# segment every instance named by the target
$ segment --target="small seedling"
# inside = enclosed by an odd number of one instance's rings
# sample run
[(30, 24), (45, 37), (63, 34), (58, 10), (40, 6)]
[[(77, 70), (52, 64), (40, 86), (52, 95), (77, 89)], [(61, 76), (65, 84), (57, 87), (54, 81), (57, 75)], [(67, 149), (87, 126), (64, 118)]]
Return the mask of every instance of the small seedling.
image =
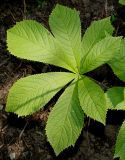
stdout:
[(73, 147), (78, 138), (84, 125), (84, 114), (104, 124), (105, 124), (106, 118), (107, 108), (105, 94), (99, 85), (92, 79), (86, 76), (85, 73), (91, 71), (104, 64), (112, 60), (113, 58), (118, 56), (121, 41), (121, 37), (115, 37), (111, 36), (113, 32), (113, 28), (110, 22), (110, 17), (98, 21), (94, 21), (86, 31), (83, 37), (81, 35), (81, 27), (79, 13), (75, 9), (71, 9), (60, 5), (56, 5), (49, 18), (49, 24), (51, 31), (50, 33), (44, 26), (33, 20), (26, 20), (19, 22), (12, 28), (7, 31), (7, 43), (8, 49), (12, 55), (25, 59), (30, 60), (47, 63), (50, 64), (67, 69), (67, 72), (52, 72), (29, 76), (18, 80), (12, 87), (9, 92), (6, 108), (6, 111), (15, 113), (19, 116), (24, 116), (32, 114), (45, 106), (56, 93), (68, 84), (67, 87), (59, 98), (49, 115), (46, 127), (46, 131), (47, 137), (54, 150), (56, 155), (57, 155), (65, 149), (72, 145)]

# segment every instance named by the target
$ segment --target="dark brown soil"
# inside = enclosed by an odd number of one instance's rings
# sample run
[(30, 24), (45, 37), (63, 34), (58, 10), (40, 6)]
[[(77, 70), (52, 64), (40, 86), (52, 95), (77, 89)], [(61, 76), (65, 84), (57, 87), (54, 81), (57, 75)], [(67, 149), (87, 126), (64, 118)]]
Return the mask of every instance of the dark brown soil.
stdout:
[[(118, 6), (116, 0), (78, 0), (44, 0), (42, 4), (38, 3), (37, 4), (38, 0), (30, 0), (25, 2), (25, 0), (20, 1), (14, 0), (5, 0), (0, 2), (0, 160), (57, 160), (113, 160), (113, 154), (116, 137), (119, 127), (125, 117), (125, 112), (114, 113), (116, 112), (109, 112), (108, 114), (106, 127), (102, 126), (102, 125), (87, 118), (86, 121), (85, 128), (78, 140), (76, 144), (75, 148), (70, 148), (63, 152), (59, 157), (55, 157), (54, 153), (51, 147), (47, 141), (46, 135), (44, 130), (48, 115), (51, 108), (55, 102), (51, 102), (46, 108), (29, 117), (23, 118), (18, 118), (16, 115), (5, 112), (6, 99), (9, 89), (16, 80), (22, 77), (32, 74), (41, 73), (49, 71), (58, 71), (61, 69), (50, 65), (46, 65), (41, 63), (31, 62), (24, 60), (18, 59), (9, 54), (7, 50), (6, 43), (6, 33), (7, 29), (13, 26), (15, 22), (20, 21), (23, 19), (33, 19), (38, 21), (44, 24), (48, 29), (48, 17), (51, 12), (52, 8), (58, 3), (74, 8), (74, 7), (80, 11), (80, 14), (82, 26), (83, 33), (85, 30), (94, 19), (100, 19), (109, 16)], [(89, 73), (89, 77), (90, 76), (97, 80), (100, 85), (105, 89), (111, 86), (121, 85), (124, 86), (124, 83), (117, 79), (112, 72), (109, 66), (105, 65), (93, 72)], [(120, 119), (117, 118), (120, 113)]]

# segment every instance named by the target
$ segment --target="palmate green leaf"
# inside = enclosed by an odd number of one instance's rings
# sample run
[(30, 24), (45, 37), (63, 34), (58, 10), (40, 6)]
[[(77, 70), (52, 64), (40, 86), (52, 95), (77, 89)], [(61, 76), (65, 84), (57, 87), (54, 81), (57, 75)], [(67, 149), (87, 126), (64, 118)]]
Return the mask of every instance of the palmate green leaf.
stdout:
[(121, 37), (117, 37), (107, 36), (107, 37), (103, 39), (94, 45), (92, 49), (90, 51), (86, 56), (87, 57), (83, 57), (86, 59), (83, 59), (82, 64), (81, 73), (85, 73), (90, 71), (96, 68), (112, 59), (119, 54), (121, 39)]
[(71, 9), (57, 4), (49, 18), (50, 32), (44, 27), (38, 23), (32, 20), (25, 20), (16, 24), (13, 28), (9, 29), (7, 33), (7, 42), (8, 50), (14, 55), (18, 57), (30, 60), (42, 62), (62, 67), (78, 74), (61, 72), (47, 73), (30, 76), (26, 78), (23, 78), (16, 82), (10, 90), (7, 101), (6, 111), (13, 112), (21, 116), (23, 116), (31, 114), (45, 106), (56, 93), (63, 87), (74, 79), (79, 76), (80, 78), (78, 81), (76, 80), (71, 83), (60, 97), (49, 116), (46, 129), (46, 133), (49, 141), (57, 155), (66, 148), (72, 145), (74, 145), (82, 129), (83, 125), (84, 112), (88, 116), (104, 124), (105, 122), (107, 109), (105, 95), (99, 86), (91, 80), (85, 76), (79, 75), (89, 71), (90, 71), (107, 62), (117, 55), (121, 38), (110, 37), (110, 34), (112, 34), (113, 28), (110, 23), (110, 18), (95, 22), (87, 30), (81, 42), (81, 27), (79, 13), (75, 9)]
[(91, 118), (92, 118), (104, 124), (105, 124), (106, 118), (107, 109), (106, 102), (103, 90), (94, 82), (87, 77), (85, 76), (81, 76), (81, 77), (78, 83), (78, 89), (80, 104), (85, 114)]
[(79, 64), (80, 66), (81, 46), (81, 25), (80, 21), (79, 14), (75, 9), (71, 9), (60, 5), (56, 5), (55, 9), (52, 12), (49, 18), (49, 24), (53, 34), (54, 34), (55, 37), (60, 43), (67, 53), (71, 55), (73, 60), (75, 61), (75, 66), (78, 70)]
[(19, 115), (20, 116), (25, 116), (31, 114), (35, 112), (41, 108), (44, 107), (45, 104), (50, 101), (50, 100), (59, 90), (73, 79), (74, 79), (75, 75), (71, 73), (61, 72), (49, 72), (51, 73), (46, 73), (30, 76), (21, 79), (16, 82), (10, 90), (9, 93), (7, 101), (6, 110), (6, 111), (11, 112), (13, 112)]
[(106, 99), (107, 103), (109, 109), (116, 110), (125, 110), (125, 99), (124, 101), (125, 97), (125, 91), (124, 87), (115, 87), (108, 89), (108, 90), (105, 95), (106, 95)]
[(80, 134), (83, 127), (83, 112), (80, 106), (78, 96), (77, 82), (73, 81), (70, 85), (64, 92), (61, 96), (52, 110), (49, 116), (46, 128), (46, 132), (48, 139), (48, 140), (52, 146), (56, 154), (57, 155), (66, 148), (72, 145), (73, 147), (77, 139)]
[(121, 80), (125, 82), (125, 39), (123, 39), (121, 43), (119, 54), (117, 56), (113, 58), (113, 60), (108, 63), (112, 69), (114, 73), (114, 75), (115, 73), (117, 77)]
[(120, 157), (121, 160), (125, 160), (125, 120), (121, 127), (118, 135), (116, 143), (115, 152), (114, 158), (116, 158)]
[(37, 22), (32, 20), (25, 20), (21, 22), (19, 22), (12, 28), (7, 31), (7, 42), (8, 50), (15, 56), (26, 59), (36, 61), (47, 63), (59, 66), (75, 72), (74, 61), (73, 61), (71, 56), (66, 53), (56, 40), (47, 29)]
[(125, 5), (125, 0), (119, 0), (119, 3), (123, 5)]

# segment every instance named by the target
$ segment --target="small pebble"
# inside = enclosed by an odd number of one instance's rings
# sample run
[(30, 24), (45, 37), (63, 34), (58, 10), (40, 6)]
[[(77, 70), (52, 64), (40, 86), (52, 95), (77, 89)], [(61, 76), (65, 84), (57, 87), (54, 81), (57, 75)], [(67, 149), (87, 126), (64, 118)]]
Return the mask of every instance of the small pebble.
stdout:
[(4, 110), (3, 109), (3, 105), (1, 103), (0, 105), (0, 111)]
[(11, 160), (14, 160), (16, 156), (15, 153), (16, 152), (13, 152), (9, 154)]

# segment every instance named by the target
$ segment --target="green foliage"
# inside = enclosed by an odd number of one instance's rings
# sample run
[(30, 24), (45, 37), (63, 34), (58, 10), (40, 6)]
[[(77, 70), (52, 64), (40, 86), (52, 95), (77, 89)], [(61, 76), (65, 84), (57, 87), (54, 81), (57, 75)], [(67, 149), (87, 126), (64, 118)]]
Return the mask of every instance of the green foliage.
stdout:
[(81, 27), (80, 20), (78, 12), (74, 9), (74, 10), (58, 5), (57, 4), (56, 9), (53, 10), (49, 18), (49, 22), (50, 28), (55, 37), (61, 45), (62, 47), (65, 51), (67, 55), (70, 55), (73, 62), (75, 68), (77, 68), (77, 73), (79, 70), (80, 61), (81, 55)]
[(52, 35), (47, 29), (37, 22), (32, 20), (25, 20), (21, 22), (18, 22), (13, 28), (8, 30), (7, 32), (7, 36), (8, 50), (12, 52), (10, 53), (18, 57), (35, 61), (47, 63), (51, 64), (68, 69), (69, 70), (73, 71), (76, 70), (71, 68), (75, 68), (74, 63), (70, 54), (69, 56), (60, 45), (59, 43)]
[(48, 138), (49, 141), (53, 147), (56, 154), (58, 155), (63, 149), (75, 144), (76, 141), (83, 127), (83, 112), (79, 102), (78, 95), (78, 82), (73, 81), (70, 85), (65, 91), (59, 99), (51, 112), (49, 116), (48, 123), (47, 121), (46, 131)]
[[(125, 110), (125, 88), (123, 87), (115, 87), (108, 89), (108, 90), (105, 94), (106, 99), (108, 108), (112, 110)], [(124, 121), (123, 125), (122, 125), (118, 135), (116, 143), (115, 152), (114, 158), (116, 158), (120, 157), (120, 160), (124, 160), (125, 158), (125, 151), (124, 153), (125, 147), (125, 123)], [(120, 58), (119, 62), (117, 58), (116, 64), (120, 63), (118, 64), (120, 64), (121, 60)], [(124, 78), (124, 74), (125, 74), (123, 70), (122, 73), (122, 74)], [(113, 62), (114, 64), (116, 63), (114, 62)], [(119, 72), (114, 72), (117, 73)], [(122, 62), (123, 64), (123, 61)], [(117, 68), (117, 65), (116, 66)]]
[[(116, 110), (125, 110), (125, 88), (123, 87), (114, 87), (112, 88), (111, 88), (107, 91), (105, 95), (106, 95), (107, 103), (107, 107), (108, 105), (109, 109)], [(114, 158), (116, 158), (120, 157), (120, 160), (125, 160), (125, 120), (122, 126), (117, 137), (117, 139), (115, 147), (115, 151)]]
[(113, 58), (118, 56), (121, 41), (121, 37), (112, 37), (113, 28), (111, 25), (109, 17), (102, 20), (96, 21), (93, 22), (81, 38), (81, 27), (79, 13), (75, 9), (71, 9), (60, 5), (56, 5), (49, 18), (50, 32), (43, 26), (37, 22), (32, 20), (26, 20), (19, 22), (12, 28), (7, 31), (7, 42), (8, 50), (15, 56), (29, 60), (47, 63), (64, 68), (71, 72), (57, 72), (45, 73), (24, 78), (17, 81), (10, 90), (7, 101), (6, 111), (17, 113), (19, 117), (34, 113), (36, 111), (45, 106), (50, 99), (63, 87), (70, 82), (69, 86), (64, 91), (56, 103), (49, 116), (46, 128), (46, 132), (48, 140), (52, 146), (56, 154), (57, 155), (66, 148), (72, 145), (74, 145), (82, 129), (84, 121), (84, 113), (94, 119), (104, 124), (105, 124), (107, 108), (105, 95), (101, 87), (92, 80), (82, 74), (90, 71), (98, 67), (103, 64), (113, 60)]
[(60, 72), (48, 72), (50, 73), (46, 73), (29, 76), (25, 78), (23, 78), (16, 82), (12, 88), (10, 89), (8, 98), (6, 110), (10, 112), (13, 112), (19, 115), (20, 116), (25, 116), (33, 113), (41, 108), (45, 106), (45, 104), (49, 102), (52, 97), (61, 89), (75, 77), (76, 76), (72, 73)]
[(84, 73), (88, 72), (94, 69), (107, 62), (113, 58), (114, 58), (114, 54), (116, 56), (118, 55), (118, 51), (120, 43), (120, 41), (119, 41), (121, 38), (118, 39), (117, 37), (107, 36), (109, 37), (106, 37), (101, 40), (94, 45), (87, 55), (83, 58), (84, 60), (82, 61), (82, 65), (81, 65), (82, 67), (81, 72)]
[[(85, 114), (94, 119), (104, 124), (105, 124), (107, 108), (104, 94), (103, 90), (92, 80), (91, 81), (88, 77), (84, 76), (81, 76), (79, 80), (78, 87), (79, 87), (78, 92), (79, 90), (79, 98), (81, 106)], [(96, 91), (96, 95), (95, 93)]]
[[(96, 46), (98, 47), (98, 43), (106, 37), (106, 33), (112, 34), (113, 30), (113, 28), (110, 22), (110, 17), (97, 21), (94, 21), (86, 31), (82, 39), (82, 53), (81, 58), (82, 56), (81, 60), (81, 72), (83, 72), (82, 70), (83, 70), (85, 66), (84, 65), (85, 62), (87, 57), (89, 56), (90, 57), (92, 53), (93, 48)], [(93, 54), (95, 54), (95, 59), (96, 57), (96, 53), (98, 57), (99, 55), (100, 54), (96, 51), (97, 52)], [(89, 59), (93, 60), (92, 58)], [(95, 63), (94, 60), (93, 62)]]
[(124, 121), (120, 129), (117, 139), (116, 143), (115, 152), (114, 158), (116, 158), (120, 157), (120, 160), (125, 160), (125, 121)]
[(109, 109), (118, 110), (125, 110), (125, 100), (124, 102), (125, 96), (125, 91), (123, 87), (115, 87), (108, 89), (108, 90), (105, 95), (107, 100), (107, 105)]
[[(108, 108), (114, 110), (125, 110), (125, 88), (123, 87), (112, 87), (114, 88), (110, 88), (105, 94)], [(109, 64), (118, 78), (125, 82), (125, 39), (123, 39), (121, 45), (119, 53), (119, 56), (115, 57), (112, 61), (109, 62)], [(125, 122), (124, 122), (119, 132), (116, 143), (115, 152), (114, 158), (116, 158), (120, 157), (120, 160), (124, 160), (125, 158), (125, 151), (124, 153), (125, 147)]]
[(114, 59), (113, 57), (113, 60), (109, 62), (109, 64), (111, 67), (114, 73), (114, 75), (115, 73), (117, 77), (121, 80), (125, 82), (125, 75), (124, 77), (125, 73), (125, 39), (122, 39), (122, 41), (119, 52), (118, 53), (118, 57), (117, 55)]
[(123, 5), (125, 5), (125, 0), (119, 0), (119, 3)]
[[(125, 110), (125, 88), (123, 87), (113, 87), (107, 91), (105, 95), (106, 95), (107, 105), (109, 109), (116, 110)], [(117, 56), (112, 60), (108, 63), (112, 69), (115, 75), (121, 80), (125, 82), (125, 39), (122, 39), (122, 41), (119, 52), (118, 56)], [(120, 157), (120, 160), (124, 160), (125, 158), (125, 151), (124, 153), (125, 147), (125, 121), (122, 126), (118, 135), (116, 144), (115, 153), (115, 157)]]

